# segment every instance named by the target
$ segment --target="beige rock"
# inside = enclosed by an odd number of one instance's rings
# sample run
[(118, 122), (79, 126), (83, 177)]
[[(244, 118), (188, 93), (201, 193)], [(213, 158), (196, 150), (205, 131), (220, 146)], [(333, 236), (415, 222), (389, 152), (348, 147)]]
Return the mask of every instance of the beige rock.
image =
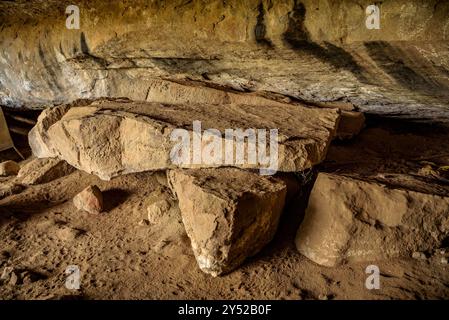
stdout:
[(84, 190), (74, 197), (73, 201), (76, 208), (87, 212), (93, 214), (100, 214), (103, 210), (103, 196), (101, 190), (97, 186), (93, 185), (86, 188)]
[(40, 159), (34, 159), (23, 166), (20, 170), (18, 174), (18, 178), (20, 178), (22, 183), (27, 185), (31, 185), (47, 183), (67, 175), (73, 172), (75, 168), (69, 165), (66, 161), (55, 158), (44, 158)]
[(0, 164), (0, 176), (3, 176), (1, 177), (16, 175), (20, 169), (20, 166), (14, 161), (9, 160), (1, 163)]
[[(229, 103), (226, 108), (205, 104), (170, 105), (155, 103), (103, 99), (94, 102), (88, 106), (72, 108), (45, 131), (35, 130), (31, 136), (33, 141), (32, 148), (35, 153), (47, 148), (53, 156), (65, 160), (73, 166), (107, 180), (120, 174), (180, 167), (191, 168), (230, 166), (224, 163), (225, 139), (224, 134), (226, 129), (278, 129), (278, 148), (277, 167), (279, 171), (293, 172), (303, 170), (319, 163), (324, 159), (330, 142), (334, 136), (339, 118), (338, 110), (299, 107), (295, 105), (287, 106), (238, 105)], [(222, 147), (222, 163), (207, 162), (174, 164), (169, 155), (180, 142), (169, 138), (175, 129), (185, 129), (193, 147), (193, 121), (201, 121), (201, 130), (216, 129), (222, 133), (221, 137), (217, 138)], [(264, 169), (270, 165), (258, 160), (251, 162), (246, 157), (243, 163), (231, 162), (235, 167)], [(200, 152), (211, 142), (203, 139)], [(40, 117), (37, 126), (46, 121), (46, 117)], [(244, 150), (248, 150), (248, 142), (245, 138)], [(267, 142), (267, 149), (271, 148), (269, 136)], [(235, 153), (236, 144), (232, 147)]]
[(232, 168), (222, 168), (220, 169), (185, 170), (173, 170), (168, 173), (170, 183), (178, 198), (183, 222), (190, 240), (198, 264), (201, 270), (214, 276), (222, 275), (238, 267), (246, 258), (259, 252), (274, 236), (285, 201), (286, 187), (283, 182), (271, 177), (263, 177), (256, 174)]
[(331, 267), (346, 262), (369, 261), (402, 256), (411, 256), (414, 251), (426, 251), (440, 246), (449, 234), (449, 194), (432, 194), (416, 191), (397, 185), (388, 185), (374, 181), (363, 181), (358, 179), (330, 174), (320, 173), (313, 188), (304, 220), (301, 224), (296, 237), (296, 248), (303, 254), (318, 264)]
[[(173, 104), (195, 103), (219, 105), (223, 107), (229, 104), (238, 104), (260, 106), (266, 107), (273, 106), (291, 108), (294, 104), (303, 109), (303, 105), (291, 102), (287, 103), (268, 98), (252, 93), (237, 93), (199, 85), (200, 84), (185, 82), (181, 83), (165, 80), (153, 80), (148, 90), (146, 101)], [(355, 111), (355, 106), (351, 103), (334, 101), (336, 102), (315, 102), (311, 104), (320, 108), (337, 109), (341, 110), (341, 115), (335, 138), (342, 139), (350, 139), (361, 132), (365, 124), (365, 115), (361, 112)]]

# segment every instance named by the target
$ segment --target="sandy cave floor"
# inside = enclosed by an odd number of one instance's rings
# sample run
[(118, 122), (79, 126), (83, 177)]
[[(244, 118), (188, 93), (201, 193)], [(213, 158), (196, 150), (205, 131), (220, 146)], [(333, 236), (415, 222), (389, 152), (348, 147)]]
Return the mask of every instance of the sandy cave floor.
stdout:
[[(235, 271), (221, 278), (213, 278), (199, 270), (177, 210), (157, 224), (144, 224), (148, 199), (154, 194), (172, 197), (167, 188), (164, 173), (139, 173), (116, 178), (108, 182), (80, 171), (46, 184), (28, 187), (20, 193), (0, 200), (0, 273), (7, 267), (13, 267), (19, 278), (15, 285), (7, 283), (0, 284), (0, 299), (434, 299), (449, 299), (449, 266), (430, 254), (427, 260), (408, 258), (352, 264), (332, 268), (320, 267), (297, 252), (293, 240), (304, 211), (305, 197), (300, 198), (290, 204), (284, 213), (275, 239), (261, 252)], [(356, 172), (360, 174), (417, 173), (428, 162), (438, 165), (449, 165), (449, 142), (447, 129), (424, 125), (412, 125), (398, 121), (383, 122), (382, 127), (376, 119), (371, 119), (362, 134), (351, 142), (335, 142), (330, 150), (328, 160), (318, 169), (327, 171)], [(97, 184), (104, 193), (107, 212), (100, 216), (77, 211), (70, 199), (89, 184)], [(378, 265), (381, 272), (381, 287), (378, 291), (365, 289), (366, 267), (370, 264)], [(81, 271), (81, 289), (76, 291), (65, 288), (65, 269), (70, 265), (78, 265)], [(7, 178), (1, 178), (0, 183), (7, 182)]]

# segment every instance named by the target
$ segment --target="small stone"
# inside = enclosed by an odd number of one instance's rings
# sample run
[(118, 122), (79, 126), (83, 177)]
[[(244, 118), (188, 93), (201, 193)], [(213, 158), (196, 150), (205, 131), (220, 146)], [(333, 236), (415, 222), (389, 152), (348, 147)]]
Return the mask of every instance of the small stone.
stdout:
[(412, 257), (412, 258), (420, 260), (426, 260), (426, 255), (424, 253), (420, 252), (413, 252)]
[(4, 177), (7, 176), (17, 175), (18, 171), (19, 173), (20, 168), (19, 164), (14, 161), (9, 160), (1, 163), (0, 164), (0, 176)]
[(324, 294), (320, 294), (318, 297), (319, 300), (329, 300), (329, 297), (328, 296)]
[(18, 278), (15, 272), (11, 272), (9, 283), (9, 284), (14, 286), (15, 285), (18, 283)]
[(440, 261), (441, 264), (443, 264), (447, 265), (448, 263), (448, 258), (444, 257), (442, 257)]
[(1, 277), (0, 275), (0, 280), (6, 281), (5, 280), (9, 279), (14, 269), (11, 267), (5, 267), (3, 271)]
[(76, 208), (93, 214), (100, 214), (103, 210), (103, 196), (101, 191), (96, 185), (92, 185), (84, 189), (84, 190), (74, 197), (73, 201)]
[(151, 224), (155, 224), (159, 222), (170, 209), (171, 205), (167, 200), (163, 199), (155, 202), (149, 205), (147, 209), (148, 215), (148, 220)]

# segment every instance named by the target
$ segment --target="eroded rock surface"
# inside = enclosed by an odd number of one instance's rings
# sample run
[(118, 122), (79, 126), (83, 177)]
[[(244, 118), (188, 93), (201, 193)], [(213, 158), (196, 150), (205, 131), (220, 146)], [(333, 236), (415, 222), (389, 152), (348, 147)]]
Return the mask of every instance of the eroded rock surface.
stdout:
[(307, 0), (302, 1), (284, 0), (270, 2), (229, 0), (212, 2), (175, 0), (168, 2), (127, 1), (81, 0), (76, 3), (80, 9), (80, 29), (67, 29), (65, 9), (71, 1), (21, 1), (0, 1), (1, 44), (0, 61), (0, 102), (9, 105), (41, 106), (65, 103), (81, 98), (126, 97), (135, 100), (145, 100), (155, 79), (190, 79), (207, 84), (223, 86), (241, 91), (269, 91), (308, 101), (326, 101), (345, 100), (353, 102), (366, 111), (416, 118), (430, 117), (437, 121), (448, 121), (448, 68), (449, 6), (446, 1), (398, 0), (379, 4), (382, 17), (381, 30), (369, 30), (365, 25), (367, 6), (373, 3), (359, 3), (355, 1)]
[(286, 185), (281, 181), (274, 178), (262, 177), (256, 174), (237, 169), (223, 168), (221, 169), (184, 170), (173, 170), (168, 173), (169, 180), (178, 198), (183, 221), (199, 266), (204, 272), (217, 276), (231, 271), (240, 265), (246, 258), (259, 252), (273, 237), (277, 228), (279, 218), (284, 206), (286, 193)]
[[(296, 105), (286, 106), (276, 106), (228, 104), (226, 108), (207, 104), (182, 104), (172, 105), (124, 100), (114, 100), (102, 99), (80, 107), (73, 107), (68, 110), (63, 106), (50, 111), (40, 117), (36, 126), (28, 135), (34, 155), (59, 157), (73, 166), (107, 180), (115, 176), (127, 173), (180, 167), (191, 168), (226, 166), (261, 169), (274, 165), (274, 170), (292, 172), (304, 170), (324, 160), (330, 142), (335, 134), (339, 119), (339, 110), (300, 107)], [(257, 140), (265, 134), (266, 144), (257, 144), (257, 158), (253, 161), (248, 156), (249, 141), (245, 139), (242, 143), (245, 149), (242, 162), (237, 161), (237, 143), (231, 144), (231, 150), (235, 155), (231, 161), (226, 161), (226, 142), (237, 141), (237, 138), (226, 139), (225, 134), (226, 129), (237, 130), (256, 129)], [(173, 139), (172, 135), (176, 129), (185, 129), (189, 139), (190, 150), (181, 150), (181, 156), (188, 160), (176, 162), (171, 156), (173, 151), (180, 143), (179, 139)], [(220, 148), (204, 153), (212, 140), (203, 138), (205, 129), (217, 129), (221, 135), (214, 134), (213, 141), (218, 142)], [(195, 146), (194, 120), (200, 122), (203, 139)], [(278, 130), (278, 144), (267, 134), (273, 129)], [(221, 154), (220, 160), (212, 156), (212, 161), (206, 161), (204, 154), (210, 155), (214, 153)], [(259, 158), (265, 150), (268, 159)], [(195, 154), (201, 158), (195, 161)], [(258, 129), (265, 130), (261, 134)], [(277, 150), (271, 148), (278, 145)]]
[(313, 188), (304, 220), (300, 226), (296, 238), (296, 246), (300, 252), (318, 264), (331, 267), (341, 263), (363, 261), (372, 261), (403, 256), (411, 256), (413, 252), (431, 250), (440, 246), (449, 235), (449, 188), (437, 187), (404, 175), (396, 175), (386, 178), (365, 180), (320, 172)]

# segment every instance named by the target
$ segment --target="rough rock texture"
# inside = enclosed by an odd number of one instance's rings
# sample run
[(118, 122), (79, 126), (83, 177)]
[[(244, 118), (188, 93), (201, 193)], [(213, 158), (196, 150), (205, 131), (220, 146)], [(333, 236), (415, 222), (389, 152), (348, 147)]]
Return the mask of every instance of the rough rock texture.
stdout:
[(178, 198), (183, 221), (188, 236), (189, 236), (196, 259), (200, 268), (205, 272), (215, 276), (230, 272), (242, 263), (246, 258), (255, 254), (272, 239), (276, 231), (280, 215), (283, 209), (286, 193), (286, 185), (281, 181), (273, 178), (261, 177), (256, 174), (236, 169), (221, 169), (183, 170), (175, 170), (168, 173), (169, 181)]
[(20, 165), (14, 161), (9, 160), (1, 163), (0, 164), (0, 176), (3, 177), (15, 175), (19, 172), (20, 168)]
[(13, 183), (14, 182), (3, 183), (3, 181), (0, 185), (0, 200), (6, 197), (16, 194), (20, 193), (25, 187), (19, 184)]
[(93, 214), (98, 214), (102, 212), (104, 208), (103, 205), (103, 195), (101, 191), (97, 186), (93, 185), (86, 188), (81, 192), (73, 198), (73, 202), (76, 208), (87, 212)]
[[(165, 80), (154, 80), (149, 87), (146, 98), (147, 101), (172, 104), (177, 104), (194, 103), (219, 105), (224, 108), (230, 104), (239, 104), (268, 107), (272, 106), (290, 108), (295, 104), (301, 108), (307, 103), (298, 103), (289, 98), (277, 95), (264, 93), (265, 96), (253, 93), (239, 93), (219, 88), (208, 87), (191, 81), (187, 81), (177, 82)], [(313, 103), (314, 107), (332, 108), (342, 110), (341, 115), (340, 122), (337, 129), (336, 137), (340, 139), (348, 139), (358, 134), (363, 128), (365, 120), (363, 113), (355, 111), (354, 105), (349, 103)]]
[(331, 267), (346, 262), (371, 261), (402, 256), (411, 256), (414, 251), (426, 251), (439, 247), (449, 237), (449, 188), (440, 188), (403, 175), (397, 175), (387, 180), (368, 181), (332, 174), (320, 173), (313, 188), (304, 220), (301, 224), (296, 237), (296, 246), (300, 252), (318, 264)]
[(71, 173), (76, 169), (69, 165), (66, 161), (55, 158), (40, 158), (34, 159), (24, 165), (20, 170), (18, 174), (18, 177), (23, 184), (27, 185), (31, 185), (45, 183), (55, 180)]
[[(273, 160), (277, 160), (277, 170), (291, 172), (304, 170), (324, 160), (330, 142), (334, 136), (339, 118), (339, 111), (335, 109), (308, 108), (295, 105), (285, 106), (244, 105), (228, 104), (226, 108), (207, 104), (193, 104), (171, 105), (123, 100), (102, 99), (85, 106), (68, 109), (64, 106), (55, 108), (39, 117), (37, 125), (29, 134), (30, 144), (35, 155), (39, 157), (53, 156), (63, 159), (73, 166), (106, 179), (125, 173), (181, 167), (211, 167), (229, 165), (225, 160), (225, 140), (232, 141), (224, 136), (226, 129), (267, 129), (266, 134), (272, 129), (278, 129), (278, 157), (271, 155), (271, 138), (267, 136), (266, 152)], [(202, 140), (201, 148), (195, 147), (193, 134), (193, 121), (201, 121), (201, 130), (218, 129), (222, 135), (217, 138), (222, 148), (222, 161), (215, 163), (204, 161), (194, 162), (194, 152), (199, 153), (205, 150), (210, 141), (206, 139)], [(180, 141), (171, 139), (171, 133), (176, 129), (185, 129), (190, 138), (190, 162), (174, 163), (169, 156)], [(253, 163), (247, 158), (248, 142), (246, 138), (244, 142), (245, 158), (244, 162), (230, 161), (233, 166), (248, 168), (268, 168), (270, 163), (258, 159)], [(263, 145), (258, 145), (257, 152), (263, 152)], [(237, 142), (232, 147), (236, 153)]]
[(19, 1), (0, 2), (0, 47), (0, 100), (3, 104), (27, 106), (64, 103), (75, 99), (106, 96), (145, 100), (154, 79), (188, 79), (243, 91), (269, 91), (308, 101), (324, 101), (343, 100), (353, 102), (364, 111), (387, 113), (395, 116), (431, 118), (437, 121), (448, 121), (449, 55), (449, 2), (436, 0), (401, 0), (378, 3), (381, 13), (381, 30), (370, 30), (365, 27), (366, 9), (373, 1), (291, 0), (269, 1), (178, 0), (149, 2), (144, 0), (124, 1), (84, 0), (76, 2), (80, 9), (80, 30), (67, 30), (65, 9), (72, 1)]

